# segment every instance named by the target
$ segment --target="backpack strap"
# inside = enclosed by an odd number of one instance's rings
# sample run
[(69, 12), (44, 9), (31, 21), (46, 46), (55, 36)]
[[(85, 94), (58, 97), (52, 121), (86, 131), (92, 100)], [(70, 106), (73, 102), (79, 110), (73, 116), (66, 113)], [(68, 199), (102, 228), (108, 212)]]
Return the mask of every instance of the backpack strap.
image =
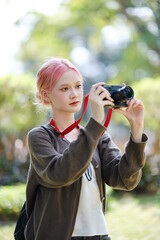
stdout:
[(49, 130), (45, 127), (44, 126), (41, 126), (49, 135), (52, 142), (53, 138), (53, 137)]

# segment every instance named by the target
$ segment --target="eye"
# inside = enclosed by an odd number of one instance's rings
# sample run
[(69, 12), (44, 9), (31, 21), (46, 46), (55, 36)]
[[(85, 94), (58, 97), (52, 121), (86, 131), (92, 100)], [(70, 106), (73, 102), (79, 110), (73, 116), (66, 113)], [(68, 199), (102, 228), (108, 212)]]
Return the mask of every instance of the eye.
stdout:
[(78, 88), (78, 89), (82, 87), (82, 84), (78, 84), (77, 83), (76, 88)]
[(66, 87), (62, 87), (64, 88), (59, 89), (64, 92), (68, 90), (68, 88)]

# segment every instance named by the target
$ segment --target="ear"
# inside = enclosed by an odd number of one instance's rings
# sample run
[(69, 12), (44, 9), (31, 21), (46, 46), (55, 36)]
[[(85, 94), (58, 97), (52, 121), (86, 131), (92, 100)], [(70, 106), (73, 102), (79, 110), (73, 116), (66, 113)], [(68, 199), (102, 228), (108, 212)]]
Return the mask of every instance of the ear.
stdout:
[(44, 89), (41, 90), (41, 95), (44, 101), (50, 103), (50, 99), (48, 93), (49, 92)]

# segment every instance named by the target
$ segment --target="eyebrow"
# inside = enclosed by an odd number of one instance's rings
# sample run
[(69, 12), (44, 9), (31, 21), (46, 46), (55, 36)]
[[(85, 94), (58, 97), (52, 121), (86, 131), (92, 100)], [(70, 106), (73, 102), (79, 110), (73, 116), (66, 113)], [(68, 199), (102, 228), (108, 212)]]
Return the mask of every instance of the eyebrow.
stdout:
[[(61, 87), (66, 86), (71, 84), (65, 83), (59, 86)], [(82, 83), (82, 81), (79, 81), (75, 82), (75, 84), (80, 83)]]

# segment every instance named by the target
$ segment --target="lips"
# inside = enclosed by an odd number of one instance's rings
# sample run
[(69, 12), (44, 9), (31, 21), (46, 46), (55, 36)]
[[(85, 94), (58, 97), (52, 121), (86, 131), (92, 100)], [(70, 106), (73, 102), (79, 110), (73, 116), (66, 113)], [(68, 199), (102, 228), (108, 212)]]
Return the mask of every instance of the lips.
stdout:
[(73, 106), (76, 105), (79, 103), (79, 102), (80, 101), (76, 101), (69, 104)]

